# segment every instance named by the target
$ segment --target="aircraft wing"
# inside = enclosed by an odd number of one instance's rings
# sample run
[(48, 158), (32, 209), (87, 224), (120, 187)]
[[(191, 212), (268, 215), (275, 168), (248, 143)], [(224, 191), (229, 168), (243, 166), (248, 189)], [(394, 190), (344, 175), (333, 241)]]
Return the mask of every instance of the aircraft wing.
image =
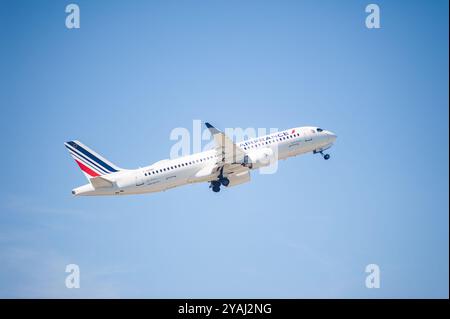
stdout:
[(245, 153), (242, 149), (237, 145), (227, 136), (209, 123), (204, 123), (209, 130), (213, 136), (214, 140), (216, 144), (216, 149), (219, 154), (222, 154), (222, 165), (227, 165), (225, 164), (231, 165), (235, 163), (240, 163), (244, 159)]

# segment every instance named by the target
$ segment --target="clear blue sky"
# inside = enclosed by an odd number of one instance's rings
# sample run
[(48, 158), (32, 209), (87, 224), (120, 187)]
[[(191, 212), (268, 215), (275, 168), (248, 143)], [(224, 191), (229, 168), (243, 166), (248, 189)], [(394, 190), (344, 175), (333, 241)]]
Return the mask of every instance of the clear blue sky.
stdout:
[[(70, 1), (0, 1), (0, 99), (1, 165), (3, 169), (0, 198), (0, 297), (201, 297), (319, 297), (368, 298), (393, 297), (448, 297), (449, 281), (449, 124), (448, 1), (377, 1), (381, 9), (381, 30), (368, 30), (365, 26), (365, 1), (77, 1), (81, 10), (81, 29), (65, 29), (65, 7)], [(223, 129), (227, 127), (284, 128), (314, 124), (336, 132), (339, 137), (329, 162), (311, 154), (281, 162), (277, 175), (252, 175), (253, 182), (215, 194), (204, 183), (141, 197), (73, 198), (70, 189), (87, 182), (62, 144), (69, 139), (79, 139), (120, 166), (133, 169), (167, 157), (173, 143), (168, 137), (173, 127), (191, 127), (194, 119), (208, 121)], [(365, 289), (365, 265), (376, 262), (381, 267), (381, 289)], [(75, 263), (81, 267), (81, 289), (65, 289), (65, 265)]]

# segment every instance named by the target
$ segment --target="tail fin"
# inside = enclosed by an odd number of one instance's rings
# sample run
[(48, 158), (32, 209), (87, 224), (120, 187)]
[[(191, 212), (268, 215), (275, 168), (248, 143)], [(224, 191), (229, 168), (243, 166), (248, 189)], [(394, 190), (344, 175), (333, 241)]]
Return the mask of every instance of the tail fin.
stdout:
[(103, 157), (86, 146), (78, 141), (69, 141), (65, 143), (66, 148), (69, 150), (70, 154), (74, 159), (80, 168), (88, 179), (89, 180), (94, 177), (108, 174), (123, 170), (107, 160)]

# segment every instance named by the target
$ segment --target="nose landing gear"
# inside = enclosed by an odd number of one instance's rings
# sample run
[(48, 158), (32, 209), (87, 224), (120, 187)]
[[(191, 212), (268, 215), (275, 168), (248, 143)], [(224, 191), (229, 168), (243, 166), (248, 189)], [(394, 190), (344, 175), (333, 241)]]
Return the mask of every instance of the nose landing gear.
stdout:
[(331, 156), (329, 155), (331, 154), (324, 154), (323, 151), (314, 151), (313, 153), (315, 154), (320, 153), (325, 160), (329, 160)]

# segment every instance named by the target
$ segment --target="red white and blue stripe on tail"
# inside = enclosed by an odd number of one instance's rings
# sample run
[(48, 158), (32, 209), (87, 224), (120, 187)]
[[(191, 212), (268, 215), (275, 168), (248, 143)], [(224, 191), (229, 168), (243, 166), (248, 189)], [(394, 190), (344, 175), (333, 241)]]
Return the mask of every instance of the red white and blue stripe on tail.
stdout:
[(64, 144), (76, 162), (88, 179), (95, 177), (112, 173), (120, 171), (121, 169), (109, 161), (80, 142), (78, 141), (69, 141)]

